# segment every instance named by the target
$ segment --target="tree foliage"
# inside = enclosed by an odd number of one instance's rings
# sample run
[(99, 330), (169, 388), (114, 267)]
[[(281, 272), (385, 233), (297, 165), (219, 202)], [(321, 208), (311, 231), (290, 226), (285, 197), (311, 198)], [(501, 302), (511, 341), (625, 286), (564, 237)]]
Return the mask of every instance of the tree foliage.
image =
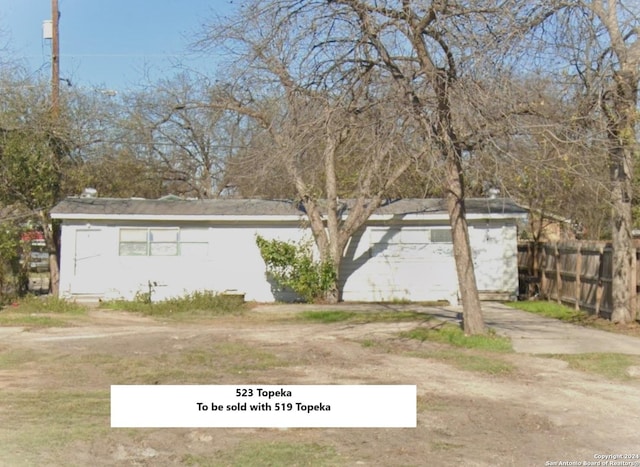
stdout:
[(22, 230), (16, 222), (8, 221), (0, 221), (0, 307), (8, 299), (26, 292), (28, 283), (27, 272), (28, 262), (20, 262), (24, 258), (21, 253), (27, 248), (20, 239), (20, 234)]
[(0, 199), (6, 204), (18, 203), (33, 210), (51, 207), (56, 202), (60, 188), (59, 168), (51, 147), (51, 142), (48, 135), (36, 131), (22, 130), (14, 130), (12, 131), (0, 131)]

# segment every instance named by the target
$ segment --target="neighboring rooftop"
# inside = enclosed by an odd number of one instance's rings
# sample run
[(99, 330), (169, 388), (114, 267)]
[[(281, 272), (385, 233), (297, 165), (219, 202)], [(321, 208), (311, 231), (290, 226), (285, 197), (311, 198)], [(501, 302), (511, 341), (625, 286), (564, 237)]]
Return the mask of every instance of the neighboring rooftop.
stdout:
[[(50, 211), (54, 218), (77, 218), (81, 214), (89, 217), (114, 216), (274, 216), (304, 216), (304, 209), (301, 204), (286, 200), (230, 199), (184, 200), (173, 196), (162, 199), (146, 199), (92, 198), (72, 197), (62, 201)], [(385, 202), (374, 214), (378, 215), (447, 214), (444, 199), (399, 199)], [(505, 199), (474, 198), (466, 200), (467, 214), (504, 214), (518, 216), (526, 215), (526, 211), (511, 200)], [(340, 200), (346, 208), (353, 204), (353, 200)]]

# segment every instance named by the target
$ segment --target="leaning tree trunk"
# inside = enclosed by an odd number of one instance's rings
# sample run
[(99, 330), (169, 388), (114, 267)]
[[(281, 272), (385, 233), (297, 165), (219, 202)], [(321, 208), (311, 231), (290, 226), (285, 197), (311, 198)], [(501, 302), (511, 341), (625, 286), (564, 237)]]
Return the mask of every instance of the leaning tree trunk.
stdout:
[(454, 148), (450, 148), (446, 154), (447, 184), (446, 201), (452, 232), (453, 250), (458, 280), (458, 284), (463, 308), (463, 327), (466, 335), (484, 334), (485, 329), (480, 301), (477, 286), (465, 212), (463, 175), (459, 152)]

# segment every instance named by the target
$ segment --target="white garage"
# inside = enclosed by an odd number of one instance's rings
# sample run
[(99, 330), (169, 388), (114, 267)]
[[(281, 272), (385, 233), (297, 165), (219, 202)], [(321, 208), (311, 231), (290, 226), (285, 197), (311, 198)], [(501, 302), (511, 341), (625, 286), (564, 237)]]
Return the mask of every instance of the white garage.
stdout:
[[(182, 200), (172, 198), (156, 200), (96, 198), (67, 198), (52, 210), (52, 218), (62, 220), (60, 289), (63, 296), (88, 300), (134, 297), (136, 293), (152, 290), (155, 299), (177, 296), (196, 290), (228, 291), (233, 290), (246, 294), (246, 299), (266, 302), (284, 299), (272, 287), (265, 274), (265, 267), (255, 242), (256, 235), (288, 241), (312, 238), (305, 224), (305, 214), (296, 204), (286, 201), (231, 199), (201, 200)], [(345, 252), (340, 271), (342, 298), (346, 301), (421, 301), (446, 300), (455, 304), (459, 297), (448, 217), (442, 199), (405, 199), (389, 202), (377, 210), (367, 223), (351, 240)], [(484, 298), (513, 298), (517, 293), (517, 223), (526, 216), (525, 211), (507, 199), (469, 199), (467, 203), (467, 216), (479, 290)]]
[[(455, 301), (457, 289), (451, 286), (456, 283), (456, 273), (453, 255), (450, 231), (448, 227), (435, 227), (413, 226), (390, 228), (379, 226), (374, 226), (367, 229), (371, 257), (363, 267), (353, 273), (345, 292), (351, 300), (365, 300), (368, 296), (380, 301), (391, 300), (405, 300), (420, 301), (443, 300)], [(358, 278), (361, 284), (356, 286)]]

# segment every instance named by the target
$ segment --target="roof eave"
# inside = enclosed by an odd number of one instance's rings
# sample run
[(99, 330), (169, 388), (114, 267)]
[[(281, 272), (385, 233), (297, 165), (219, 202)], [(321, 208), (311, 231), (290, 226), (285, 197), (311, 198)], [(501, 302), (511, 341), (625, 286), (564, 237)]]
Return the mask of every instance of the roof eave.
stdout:
[[(78, 213), (51, 213), (52, 219), (69, 220), (144, 221), (170, 221), (193, 222), (203, 221), (218, 222), (252, 222), (292, 222), (305, 220), (307, 216), (303, 214), (297, 215), (179, 215), (133, 214), (100, 214)], [(368, 220), (375, 221), (410, 220), (449, 220), (449, 215), (445, 213), (414, 213), (410, 214), (372, 214)], [(482, 220), (491, 219), (495, 220), (522, 219), (527, 218), (527, 213), (467, 213), (466, 220)], [(342, 216), (342, 220), (346, 220), (347, 216)]]
[(69, 220), (101, 220), (142, 221), (179, 221), (186, 222), (209, 221), (260, 221), (264, 222), (275, 221), (298, 221), (305, 217), (302, 215), (204, 215), (173, 215), (127, 214), (100, 214), (78, 213), (51, 213), (52, 219)]

